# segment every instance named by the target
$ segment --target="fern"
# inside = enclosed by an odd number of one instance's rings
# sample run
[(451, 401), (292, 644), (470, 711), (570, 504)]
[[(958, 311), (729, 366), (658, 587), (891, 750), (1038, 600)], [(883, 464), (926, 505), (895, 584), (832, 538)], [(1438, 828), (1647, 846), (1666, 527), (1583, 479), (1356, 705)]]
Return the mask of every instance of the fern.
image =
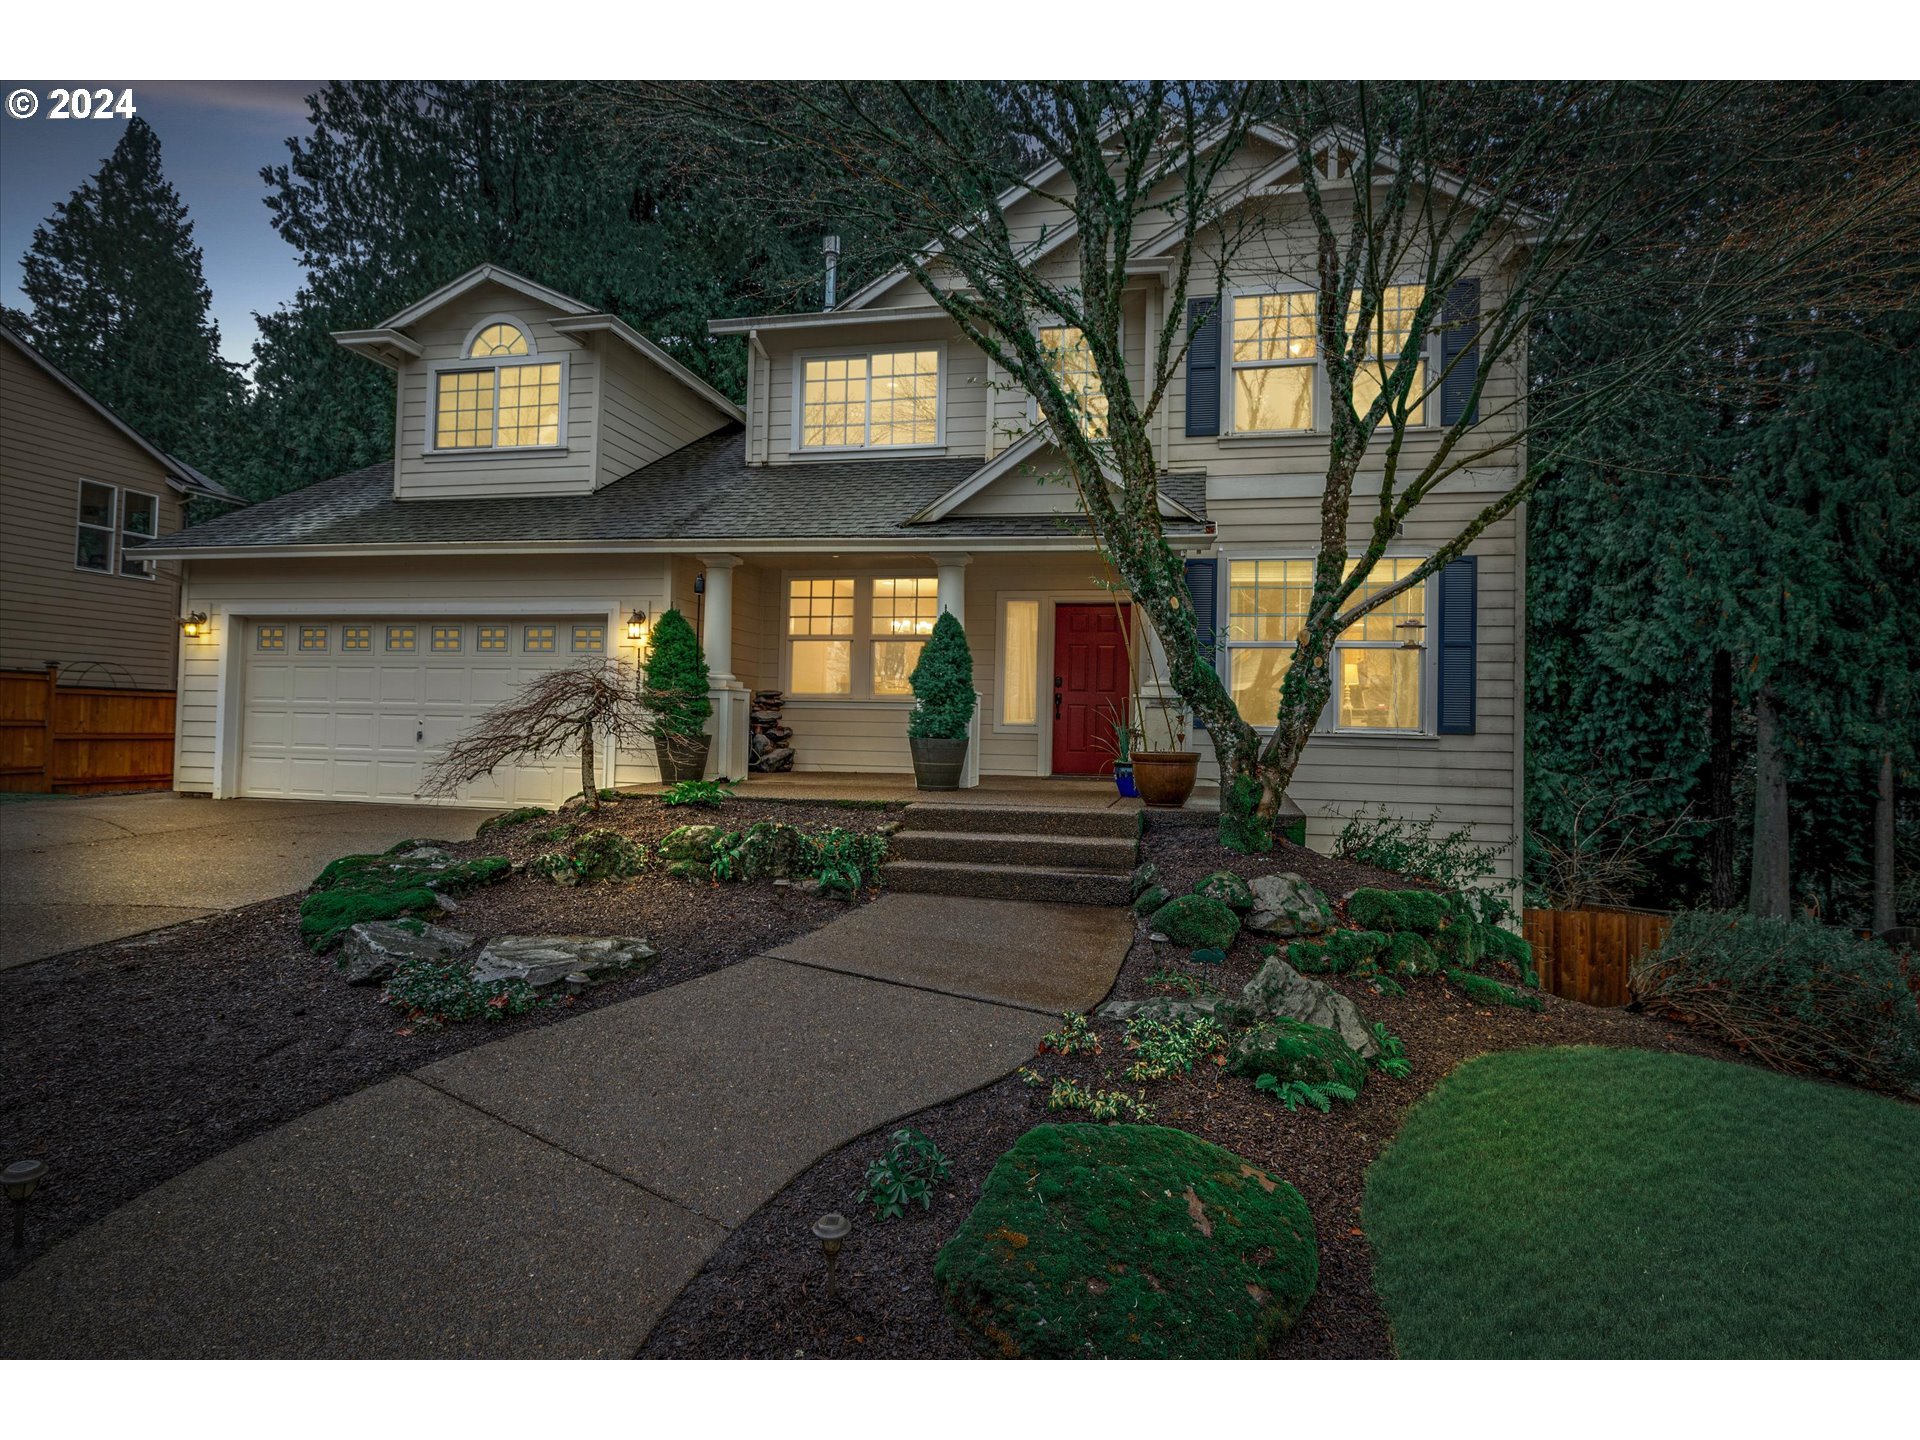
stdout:
[(1404, 1079), (1412, 1073), (1412, 1066), (1406, 1056), (1403, 1042), (1388, 1030), (1383, 1022), (1375, 1021), (1369, 1027), (1379, 1050), (1369, 1063), (1377, 1070), (1391, 1078)]
[(1271, 1074), (1262, 1074), (1254, 1081), (1256, 1089), (1272, 1095), (1283, 1103), (1291, 1111), (1296, 1111), (1303, 1102), (1323, 1113), (1328, 1113), (1334, 1099), (1351, 1102), (1357, 1098), (1357, 1090), (1335, 1081), (1311, 1082), (1300, 1080), (1282, 1080)]

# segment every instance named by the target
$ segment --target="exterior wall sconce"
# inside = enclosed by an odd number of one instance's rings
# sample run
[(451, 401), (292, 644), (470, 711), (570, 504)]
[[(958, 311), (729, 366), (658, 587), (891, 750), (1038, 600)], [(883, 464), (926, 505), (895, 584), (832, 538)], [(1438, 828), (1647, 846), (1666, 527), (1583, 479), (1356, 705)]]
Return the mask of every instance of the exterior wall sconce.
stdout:
[(642, 608), (636, 606), (631, 612), (626, 622), (626, 635), (629, 640), (638, 642), (644, 639), (648, 618), (646, 611)]
[(190, 639), (199, 637), (204, 634), (208, 623), (208, 614), (202, 611), (194, 611), (181, 618), (180, 623), (183, 636)]

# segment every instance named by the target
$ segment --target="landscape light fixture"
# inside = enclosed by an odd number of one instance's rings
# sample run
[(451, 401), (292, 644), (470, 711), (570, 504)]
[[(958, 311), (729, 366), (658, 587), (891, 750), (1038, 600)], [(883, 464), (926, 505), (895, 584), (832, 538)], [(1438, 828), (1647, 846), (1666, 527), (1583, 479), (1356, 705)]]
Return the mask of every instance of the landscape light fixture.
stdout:
[(647, 624), (647, 614), (644, 608), (635, 606), (626, 621), (626, 633), (629, 640), (638, 642), (644, 638)]
[(826, 1301), (831, 1305), (835, 1299), (835, 1271), (837, 1258), (844, 1241), (851, 1233), (851, 1222), (839, 1212), (831, 1212), (818, 1218), (811, 1227), (813, 1234), (820, 1240), (826, 1264)]
[(202, 611), (194, 611), (181, 618), (180, 622), (182, 634), (187, 638), (197, 638), (203, 634), (208, 622), (208, 615)]
[(47, 1172), (45, 1161), (28, 1159), (9, 1163), (0, 1174), (0, 1185), (12, 1205), (14, 1214), (12, 1249), (17, 1250), (25, 1247), (25, 1208), (27, 1202)]

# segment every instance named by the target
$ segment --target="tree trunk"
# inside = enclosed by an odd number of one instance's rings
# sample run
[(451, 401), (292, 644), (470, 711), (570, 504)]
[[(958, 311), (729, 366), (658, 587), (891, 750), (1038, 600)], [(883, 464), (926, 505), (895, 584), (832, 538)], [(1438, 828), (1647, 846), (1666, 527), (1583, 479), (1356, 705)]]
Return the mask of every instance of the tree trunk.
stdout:
[(581, 726), (580, 747), (580, 768), (583, 797), (589, 810), (597, 812), (600, 807), (596, 773), (593, 726), (590, 721)]
[(1710, 905), (1714, 910), (1729, 911), (1735, 907), (1733, 784), (1734, 761), (1733, 746), (1734, 693), (1732, 652), (1720, 648), (1713, 653), (1711, 668), (1709, 729), (1708, 800), (1710, 824)]
[[(1872, 927), (1877, 934), (1896, 926), (1894, 859), (1895, 819), (1895, 781), (1892, 748), (1888, 746), (1880, 751), (1877, 791), (1874, 808), (1872, 882)], [(1884, 728), (1888, 712), (1884, 688), (1876, 702), (1876, 715)]]
[(1763, 685), (1756, 698), (1756, 772), (1749, 910), (1754, 915), (1787, 918), (1790, 910), (1789, 867), (1789, 824), (1786, 775), (1775, 696), (1770, 685)]

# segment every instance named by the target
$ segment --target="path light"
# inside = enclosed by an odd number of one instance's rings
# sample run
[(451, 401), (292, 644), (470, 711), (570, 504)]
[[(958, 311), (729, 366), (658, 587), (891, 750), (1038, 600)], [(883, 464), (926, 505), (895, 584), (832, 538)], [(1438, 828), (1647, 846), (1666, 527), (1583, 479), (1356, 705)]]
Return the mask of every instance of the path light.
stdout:
[(25, 1204), (46, 1174), (47, 1168), (45, 1162), (35, 1159), (10, 1162), (0, 1174), (0, 1186), (13, 1206), (14, 1218), (12, 1249), (18, 1250), (25, 1247)]
[(188, 638), (198, 638), (204, 631), (208, 621), (208, 617), (205, 611), (193, 611), (180, 619), (182, 635)]
[(826, 1268), (826, 1303), (833, 1304), (835, 1297), (835, 1271), (837, 1258), (843, 1243), (851, 1232), (851, 1222), (837, 1211), (820, 1216), (813, 1224), (812, 1232), (821, 1242)]
[(629, 640), (638, 642), (644, 638), (648, 618), (645, 609), (636, 606), (631, 612), (626, 622), (626, 633)]

